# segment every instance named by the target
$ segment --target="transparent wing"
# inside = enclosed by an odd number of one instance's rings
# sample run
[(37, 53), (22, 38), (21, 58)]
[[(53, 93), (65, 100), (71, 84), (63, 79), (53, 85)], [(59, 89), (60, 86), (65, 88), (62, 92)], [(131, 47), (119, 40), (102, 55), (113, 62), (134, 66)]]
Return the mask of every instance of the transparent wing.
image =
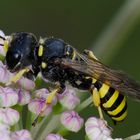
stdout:
[(132, 79), (127, 75), (124, 73), (120, 71), (114, 70), (105, 65), (99, 61), (95, 59), (90, 59), (84, 55), (81, 54), (77, 52), (77, 55), (79, 55), (83, 61), (79, 61), (73, 60), (75, 61), (68, 59), (59, 59), (57, 60), (57, 64), (58, 64), (64, 68), (69, 68), (73, 70), (77, 71), (86, 75), (94, 78), (116, 89), (122, 93), (126, 95), (130, 96), (138, 100), (140, 100), (140, 86), (137, 82)]

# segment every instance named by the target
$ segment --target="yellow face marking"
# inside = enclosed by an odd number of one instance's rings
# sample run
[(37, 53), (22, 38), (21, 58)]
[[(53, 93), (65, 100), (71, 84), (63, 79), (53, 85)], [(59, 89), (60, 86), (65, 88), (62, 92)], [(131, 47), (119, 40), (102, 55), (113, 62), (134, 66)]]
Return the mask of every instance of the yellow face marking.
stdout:
[(101, 99), (102, 98), (106, 95), (106, 94), (108, 91), (110, 87), (108, 85), (104, 84), (103, 84), (99, 91)]
[(124, 120), (124, 117), (125, 119), (128, 113), (127, 109), (121, 116), (116, 118), (117, 117), (111, 117), (112, 119), (116, 121), (120, 121)]
[(41, 45), (40, 44), (38, 52), (38, 56), (42, 56), (43, 54), (43, 46)]
[(41, 66), (44, 70), (47, 66), (48, 65), (44, 62), (43, 63), (42, 61)]
[(114, 104), (117, 99), (119, 95), (119, 92), (116, 90), (108, 101), (105, 103), (103, 105), (104, 108), (109, 108)]
[(123, 101), (121, 103), (115, 110), (111, 111), (107, 111), (108, 114), (111, 115), (116, 115), (120, 112), (122, 111), (122, 110), (125, 106), (126, 102), (126, 98), (124, 97)]

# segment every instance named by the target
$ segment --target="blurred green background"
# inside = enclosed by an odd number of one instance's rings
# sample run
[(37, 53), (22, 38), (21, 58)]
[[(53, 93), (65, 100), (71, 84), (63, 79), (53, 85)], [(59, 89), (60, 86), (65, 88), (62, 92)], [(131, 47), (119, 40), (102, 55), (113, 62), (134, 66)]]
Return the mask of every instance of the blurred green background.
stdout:
[[(121, 21), (121, 17), (115, 24), (115, 28), (122, 22), (121, 29), (116, 30), (112, 28), (111, 30), (112, 32), (110, 40), (109, 38), (109, 43), (106, 44), (107, 48), (108, 49), (101, 54), (98, 50), (98, 47), (104, 47), (104, 42), (102, 46), (98, 45), (108, 34), (107, 32), (112, 25), (116, 18), (118, 11), (119, 13), (125, 4), (130, 1), (120, 0), (113, 1), (109, 0), (104, 1), (100, 0), (86, 0), (88, 1), (74, 0), (69, 1), (67, 0), (39, 0), (21, 0), (5, 0), (0, 2), (0, 29), (4, 31), (6, 34), (10, 34), (14, 32), (21, 31), (26, 31), (35, 33), (38, 37), (53, 36), (64, 39), (64, 40), (80, 50), (91, 48), (95, 50), (95, 54), (101, 61), (110, 66), (117, 69), (120, 69), (131, 75), (135, 79), (140, 82), (140, 20), (139, 16), (140, 11), (132, 12), (129, 13), (129, 7), (128, 10), (128, 14), (133, 13), (127, 20), (125, 23)], [(134, 134), (138, 133), (140, 130), (140, 103), (130, 99), (128, 99), (129, 114), (126, 120), (121, 124), (114, 126), (107, 115), (106, 118), (114, 129), (113, 136), (116, 137), (125, 137)], [(95, 108), (89, 106), (80, 114), (86, 118), (93, 115), (97, 115), (97, 112)], [(71, 133), (67, 138), (70, 140), (81, 139), (79, 140), (83, 140), (85, 133), (83, 128), (79, 133)], [(115, 51), (113, 51), (112, 46), (115, 46)], [(124, 34), (123, 29), (127, 28)], [(112, 33), (117, 33), (114, 37)], [(107, 46), (111, 41), (111, 46)], [(138, 16), (134, 19), (135, 15)], [(134, 20), (134, 23), (130, 21)], [(127, 27), (130, 23), (131, 25)], [(107, 59), (105, 59), (107, 55)]]

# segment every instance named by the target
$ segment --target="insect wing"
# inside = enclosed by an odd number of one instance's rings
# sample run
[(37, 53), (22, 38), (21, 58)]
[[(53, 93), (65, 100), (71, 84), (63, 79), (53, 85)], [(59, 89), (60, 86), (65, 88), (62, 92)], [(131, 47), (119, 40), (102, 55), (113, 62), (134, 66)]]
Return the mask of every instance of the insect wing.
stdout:
[(135, 81), (122, 72), (120, 71), (114, 70), (103, 64), (99, 61), (95, 59), (90, 60), (89, 58), (84, 55), (81, 54), (77, 52), (77, 55), (79, 55), (83, 61), (79, 61), (67, 59), (61, 59), (60, 65), (64, 68), (69, 68), (84, 74), (88, 76), (92, 77), (114, 88), (124, 94), (132, 97), (138, 100), (140, 100), (140, 85)]

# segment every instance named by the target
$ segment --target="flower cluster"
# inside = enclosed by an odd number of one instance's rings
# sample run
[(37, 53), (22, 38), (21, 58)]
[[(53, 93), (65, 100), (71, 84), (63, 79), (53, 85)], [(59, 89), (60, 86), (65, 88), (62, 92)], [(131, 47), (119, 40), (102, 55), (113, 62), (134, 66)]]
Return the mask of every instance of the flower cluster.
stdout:
[[(51, 104), (47, 104), (46, 101), (49, 95), (49, 91), (45, 88), (36, 87), (35, 82), (23, 77), (15, 84), (9, 85), (11, 86), (6, 86), (10, 79), (17, 73), (10, 73), (7, 69), (6, 64), (5, 66), (1, 60), (0, 63), (0, 74), (1, 72), (0, 79), (0, 140), (25, 140), (40, 139), (41, 131), (42, 126), (35, 128), (30, 125), (28, 129), (23, 129), (23, 126), (20, 125), (25, 115), (26, 117), (28, 115), (21, 113), (24, 106), (28, 107), (28, 111), (30, 111), (32, 116), (30, 116), (30, 122), (26, 122), (31, 124), (35, 117), (39, 115), (45, 117), (43, 116), (48, 116), (51, 114), (58, 116), (59, 120), (59, 128), (66, 131), (77, 132), (81, 129), (84, 124), (84, 119), (74, 110), (80, 103), (80, 99), (76, 94), (74, 89), (66, 88), (62, 94), (55, 96)], [(85, 126), (85, 131), (87, 136), (89, 140), (105, 140), (103, 139), (111, 140), (111, 132), (104, 121), (94, 117), (87, 119)], [(47, 132), (43, 135), (43, 139), (48, 140), (65, 140), (61, 135), (53, 133), (52, 125), (50, 126), (52, 131), (49, 135)], [(59, 115), (54, 113), (53, 110), (56, 106), (61, 106), (62, 109)], [(0, 45), (0, 55), (5, 56), (5, 52), (3, 47), (4, 46)], [(0, 36), (5, 37), (4, 33), (0, 30)], [(0, 44), (4, 44), (4, 40), (0, 39)], [(34, 128), (35, 129), (38, 134), (35, 138)], [(21, 119), (21, 114), (23, 115)], [(60, 130), (58, 130), (58, 134), (59, 133)], [(44, 109), (42, 113), (43, 107)], [(40, 125), (42, 124), (37, 124)]]

